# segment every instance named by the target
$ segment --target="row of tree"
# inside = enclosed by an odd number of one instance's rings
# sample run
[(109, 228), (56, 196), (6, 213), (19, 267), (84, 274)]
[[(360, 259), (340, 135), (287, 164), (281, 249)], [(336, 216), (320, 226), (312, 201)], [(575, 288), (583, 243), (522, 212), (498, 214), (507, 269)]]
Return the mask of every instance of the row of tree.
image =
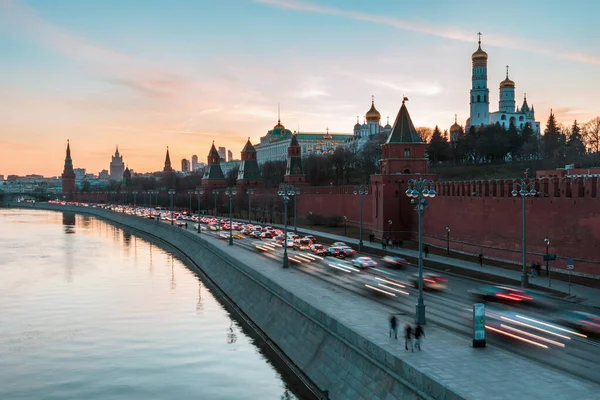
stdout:
[(571, 163), (597, 162), (600, 155), (600, 117), (595, 118), (581, 126), (575, 120), (571, 126), (563, 126), (556, 121), (555, 117), (552, 113), (547, 122), (544, 134), (539, 138), (528, 123), (520, 132), (512, 123), (507, 130), (498, 124), (491, 125), (476, 129), (472, 126), (467, 133), (460, 132), (452, 137), (448, 135), (447, 131), (442, 134), (438, 127), (433, 130), (427, 147), (428, 158), (432, 164), (468, 164), (499, 163), (508, 161), (551, 160), (556, 168)]

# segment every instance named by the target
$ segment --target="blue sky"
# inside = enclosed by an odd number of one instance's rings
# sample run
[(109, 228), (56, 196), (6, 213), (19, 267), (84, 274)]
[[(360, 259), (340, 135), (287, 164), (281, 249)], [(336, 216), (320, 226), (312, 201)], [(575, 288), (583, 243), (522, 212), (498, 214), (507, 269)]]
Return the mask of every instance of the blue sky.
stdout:
[(373, 94), (380, 113), (393, 119), (405, 94), (412, 117), (417, 126), (449, 128), (456, 114), (463, 125), (469, 113), (470, 56), (476, 48), (477, 32), (483, 32), (483, 47), (489, 53), (488, 74), (492, 111), (497, 109), (498, 84), (503, 78), (508, 63), (520, 103), (526, 91), (529, 103), (535, 105), (537, 119), (544, 124), (552, 107), (560, 121), (568, 125), (575, 119), (584, 122), (600, 114), (600, 73), (600, 33), (595, 16), (600, 15), (600, 6), (591, 0), (547, 5), (536, 1), (426, 1), (301, 1), (283, 0), (163, 1), (141, 0), (65, 1), (0, 0), (0, 94), (7, 105), (0, 110), (0, 174), (17, 173), (60, 174), (66, 138), (71, 140), (75, 165), (96, 173), (107, 166), (117, 143), (129, 166), (137, 171), (160, 170), (167, 144), (175, 161), (197, 154), (204, 159), (213, 140), (238, 154), (248, 136), (255, 144), (277, 121), (277, 104), (281, 102), (282, 122), (291, 130), (350, 132), (357, 116), (364, 117)]

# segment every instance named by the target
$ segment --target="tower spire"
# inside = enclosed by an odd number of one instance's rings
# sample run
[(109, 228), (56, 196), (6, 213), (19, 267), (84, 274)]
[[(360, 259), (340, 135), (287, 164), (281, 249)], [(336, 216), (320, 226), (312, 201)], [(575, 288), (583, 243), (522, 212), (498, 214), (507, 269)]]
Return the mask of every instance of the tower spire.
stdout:
[(481, 39), (482, 33), (480, 32), (478, 32), (478, 37), (479, 37), (478, 42), (479, 46), (481, 43)]
[(278, 103), (278, 124), (280, 124), (280, 103)]
[(457, 114), (455, 114), (455, 123), (457, 123)]
[(506, 77), (508, 80), (509, 72), (509, 65), (506, 65)]

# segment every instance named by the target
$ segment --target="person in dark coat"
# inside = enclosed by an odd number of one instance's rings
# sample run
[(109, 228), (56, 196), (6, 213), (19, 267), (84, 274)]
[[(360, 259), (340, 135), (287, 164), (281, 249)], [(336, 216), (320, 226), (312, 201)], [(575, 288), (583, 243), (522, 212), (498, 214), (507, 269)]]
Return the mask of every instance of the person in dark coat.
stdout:
[(397, 333), (398, 329), (397, 324), (397, 320), (395, 316), (393, 314), (390, 318), (390, 328), (389, 333), (390, 339), (392, 336), (392, 331), (396, 340), (397, 338)]
[(404, 330), (405, 344), (405, 349), (408, 350), (408, 346), (410, 343), (411, 351), (415, 352), (414, 351), (412, 337), (412, 329), (411, 325), (407, 323)]
[(419, 324), (417, 324), (415, 328), (414, 336), (415, 338), (415, 347), (419, 349), (420, 352), (421, 350), (421, 341), (424, 336), (425, 336), (424, 331), (421, 325)]

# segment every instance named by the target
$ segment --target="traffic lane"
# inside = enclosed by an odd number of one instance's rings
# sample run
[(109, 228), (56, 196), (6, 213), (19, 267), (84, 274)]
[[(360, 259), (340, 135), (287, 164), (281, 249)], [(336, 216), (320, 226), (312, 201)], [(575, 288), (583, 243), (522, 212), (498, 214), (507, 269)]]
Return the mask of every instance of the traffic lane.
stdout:
[[(544, 332), (534, 331), (522, 326), (517, 326), (518, 331), (503, 328), (516, 336), (530, 340), (528, 342), (494, 332), (491, 328), (496, 326), (490, 325), (488, 329), (488, 343), (571, 373), (598, 383), (596, 370), (599, 348), (594, 342), (576, 338), (563, 347), (555, 346), (540, 347), (532, 343), (545, 341), (525, 334), (530, 333), (544, 339)], [(364, 289), (364, 276), (379, 277), (374, 272), (387, 272), (387, 277), (391, 274), (396, 278), (406, 278), (408, 271), (390, 271), (385, 269), (354, 272), (346, 272), (337, 268), (326, 268), (330, 264), (347, 266), (349, 261), (326, 258), (313, 260), (293, 262), (289, 265), (328, 282), (367, 297), (381, 304), (399, 311), (410, 317), (414, 311), (416, 289), (407, 288), (411, 296), (399, 299)], [(424, 294), (427, 307), (428, 321), (445, 326), (453, 325), (455, 329), (467, 335), (471, 335), (471, 319), (472, 314), (471, 303), (449, 298), (447, 293), (426, 293)], [(279, 266), (283, 255), (283, 248), (267, 241), (249, 241), (241, 238), (235, 243), (252, 252), (258, 257), (262, 256)], [(256, 253), (256, 244), (265, 246), (269, 243), (274, 250)], [(287, 253), (293, 261), (304, 252), (291, 250)], [(522, 310), (518, 310), (528, 318), (533, 318)], [(214, 232), (210, 235), (218, 237), (218, 232)], [(505, 324), (514, 328), (514, 325)]]

